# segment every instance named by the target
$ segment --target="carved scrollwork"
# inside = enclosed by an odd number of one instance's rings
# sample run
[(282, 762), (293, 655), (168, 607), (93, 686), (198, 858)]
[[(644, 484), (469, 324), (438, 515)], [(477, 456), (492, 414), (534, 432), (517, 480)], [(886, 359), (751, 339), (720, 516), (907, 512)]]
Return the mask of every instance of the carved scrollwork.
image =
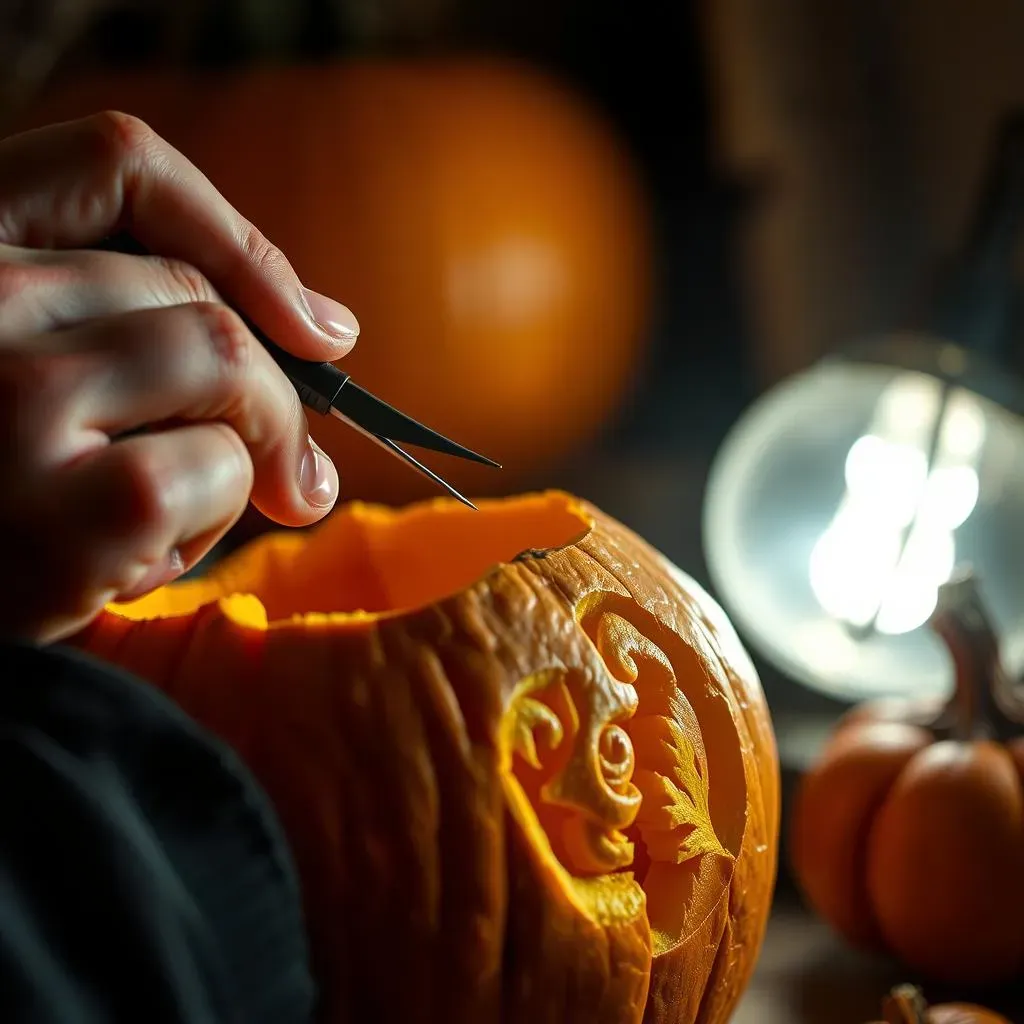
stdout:
[[(671, 888), (670, 898), (657, 901), (664, 919), (651, 921), (657, 944), (674, 945), (695, 928), (726, 889), (736, 852), (720, 837), (712, 797), (711, 769), (698, 716), (681, 685), (682, 659), (690, 653), (684, 642), (631, 600), (617, 594), (598, 594), (581, 601), (576, 618), (599, 655), (600, 672), (557, 668), (529, 676), (514, 690), (505, 719), (508, 767), (533, 812), (546, 842), (565, 870), (576, 879), (629, 869), (645, 887)], [(722, 775), (738, 777), (724, 764)], [(728, 824), (728, 806), (718, 814)]]
[(634, 849), (622, 830), (633, 824), (641, 799), (640, 791), (633, 785), (634, 753), (630, 737), (620, 723), (631, 716), (637, 700), (631, 686), (619, 687), (595, 700), (594, 687), (581, 673), (560, 669), (531, 675), (515, 689), (506, 717), (507, 744), (513, 773), (528, 798), (558, 859), (573, 876), (604, 874), (630, 865)]

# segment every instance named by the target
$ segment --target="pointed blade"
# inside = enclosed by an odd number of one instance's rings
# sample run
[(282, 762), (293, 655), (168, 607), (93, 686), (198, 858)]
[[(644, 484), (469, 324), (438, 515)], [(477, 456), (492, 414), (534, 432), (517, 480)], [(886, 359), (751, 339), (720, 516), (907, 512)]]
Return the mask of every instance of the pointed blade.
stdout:
[(453, 441), (434, 431), (391, 406), (354, 382), (349, 378), (332, 401), (333, 409), (348, 421), (361, 427), (379, 439), (387, 439), (396, 444), (402, 442), (498, 468), (500, 464)]
[(391, 454), (400, 459), (433, 481), (450, 495), (465, 505), (478, 511), (477, 506), (463, 495), (446, 481), (389, 438), (377, 435), (343, 414), (336, 408), (332, 408), (331, 414), (366, 436)]

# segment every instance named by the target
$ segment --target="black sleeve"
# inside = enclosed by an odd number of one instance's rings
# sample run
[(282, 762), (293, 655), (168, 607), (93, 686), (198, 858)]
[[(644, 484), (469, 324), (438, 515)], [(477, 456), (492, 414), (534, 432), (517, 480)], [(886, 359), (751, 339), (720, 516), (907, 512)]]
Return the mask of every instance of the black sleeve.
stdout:
[(297, 880), (284, 837), (265, 795), (237, 758), (153, 688), (73, 650), (0, 642), (0, 1019), (6, 1024), (290, 1024), (310, 1021), (314, 998)]

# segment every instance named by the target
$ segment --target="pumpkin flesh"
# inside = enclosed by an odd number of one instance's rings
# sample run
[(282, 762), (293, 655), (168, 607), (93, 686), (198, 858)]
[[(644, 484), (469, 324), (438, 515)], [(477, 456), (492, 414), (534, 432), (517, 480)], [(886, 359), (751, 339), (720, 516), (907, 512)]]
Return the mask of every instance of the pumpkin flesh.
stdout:
[(314, 531), (265, 535), (200, 578), (165, 587), (129, 605), (109, 607), (80, 639), (85, 648), (150, 680), (232, 745), (261, 781), (282, 817), (302, 878), (316, 968), (324, 990), (323, 1019), (597, 1022), (725, 1022), (747, 982), (763, 935), (774, 880), (779, 773), (772, 734), (756, 674), (719, 608), (693, 583), (630, 531), (580, 500), (552, 493), (483, 503), (478, 513), (442, 499), (395, 512), (361, 504), (347, 505)]

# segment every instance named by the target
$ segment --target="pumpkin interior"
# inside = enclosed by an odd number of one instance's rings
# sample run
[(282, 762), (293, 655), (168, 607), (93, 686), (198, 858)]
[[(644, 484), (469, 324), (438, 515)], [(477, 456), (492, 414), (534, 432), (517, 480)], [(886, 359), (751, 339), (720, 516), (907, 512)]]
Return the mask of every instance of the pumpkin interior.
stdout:
[(400, 509), (356, 503), (341, 508), (314, 530), (331, 533), (324, 543), (310, 544), (309, 531), (278, 531), (264, 536), (215, 566), (206, 576), (162, 587), (135, 601), (115, 606), (118, 614), (133, 620), (190, 614), (203, 606), (220, 600), (224, 612), (244, 626), (261, 629), (300, 618), (306, 622), (363, 623), (369, 618), (401, 613), (439, 601), (470, 586), (494, 568), (527, 551), (553, 550), (573, 543), (591, 529), (592, 521), (569, 495), (555, 492), (480, 503), (478, 512), (445, 498)]

